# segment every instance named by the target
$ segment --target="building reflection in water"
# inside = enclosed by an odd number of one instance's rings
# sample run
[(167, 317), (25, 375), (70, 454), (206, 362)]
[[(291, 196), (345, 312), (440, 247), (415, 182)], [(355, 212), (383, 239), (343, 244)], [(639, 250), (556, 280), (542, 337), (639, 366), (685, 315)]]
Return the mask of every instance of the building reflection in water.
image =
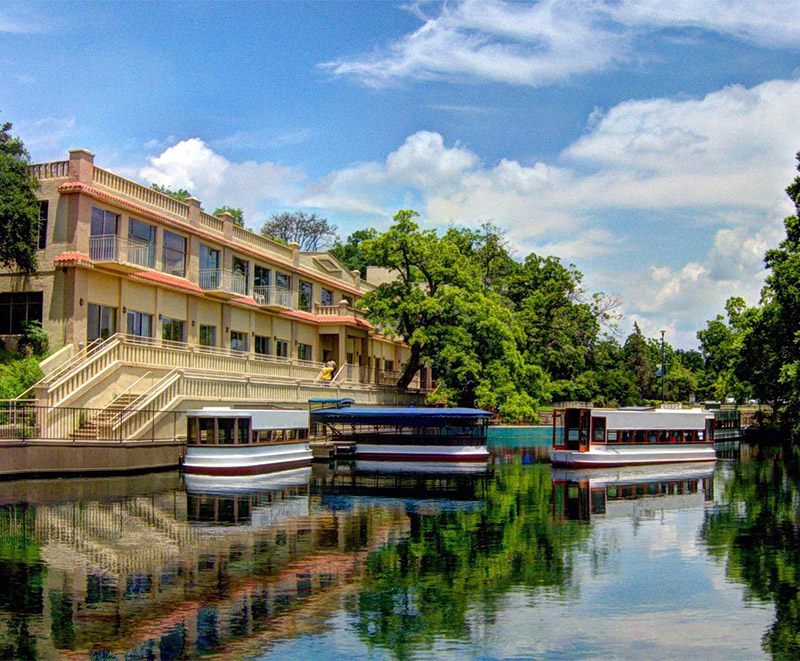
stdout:
[(714, 499), (713, 484), (714, 462), (703, 462), (699, 464), (678, 464), (659, 466), (626, 467), (611, 469), (551, 469), (553, 517), (557, 520), (562, 519), (588, 522), (601, 518), (646, 518), (660, 511), (700, 507)]
[[(43, 481), (28, 493), (28, 503), (13, 503), (14, 484), (0, 485), (0, 535), (6, 547), (2, 568), (11, 579), (7, 597), (0, 606), (0, 630), (9, 642), (3, 656), (57, 656), (69, 652), (96, 658), (177, 658), (215, 652), (239, 657), (291, 636), (325, 632), (327, 619), (344, 597), (356, 591), (355, 582), (368, 554), (409, 535), (408, 507), (429, 508), (479, 502), (485, 471), (476, 474), (362, 472), (351, 464), (302, 469), (240, 484), (191, 483), (181, 490), (177, 473), (131, 478)], [(382, 497), (403, 507), (375, 507), (375, 497)], [(30, 482), (15, 486), (18, 494)]]

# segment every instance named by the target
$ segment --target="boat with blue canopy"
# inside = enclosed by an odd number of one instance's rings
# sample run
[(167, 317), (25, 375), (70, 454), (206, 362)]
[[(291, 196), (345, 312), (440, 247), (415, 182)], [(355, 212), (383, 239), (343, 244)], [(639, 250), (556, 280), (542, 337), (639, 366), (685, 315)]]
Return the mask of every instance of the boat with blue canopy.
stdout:
[(311, 424), (317, 435), (333, 442), (354, 444), (356, 459), (403, 461), (445, 461), (449, 462), (488, 461), (487, 430), (492, 413), (478, 409), (466, 408), (390, 407), (354, 407), (336, 400), (330, 401), (326, 407), (314, 408), (318, 401), (310, 400)]

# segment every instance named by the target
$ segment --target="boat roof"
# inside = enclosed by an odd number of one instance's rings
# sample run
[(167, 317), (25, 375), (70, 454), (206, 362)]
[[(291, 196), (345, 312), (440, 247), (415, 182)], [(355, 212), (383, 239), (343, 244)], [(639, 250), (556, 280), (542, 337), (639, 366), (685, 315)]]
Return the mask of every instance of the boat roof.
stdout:
[(187, 411), (187, 416), (194, 418), (250, 418), (253, 430), (308, 428), (308, 411), (303, 409), (279, 409), (275, 408), (255, 409), (236, 409), (228, 407), (207, 407), (200, 409)]
[(492, 416), (490, 412), (478, 409), (466, 408), (425, 408), (403, 407), (378, 407), (356, 408), (347, 408), (323, 409), (312, 412), (312, 419), (319, 422), (337, 422), (367, 424), (395, 425), (412, 424), (422, 426), (445, 426), (448, 422), (463, 421), (488, 418)]

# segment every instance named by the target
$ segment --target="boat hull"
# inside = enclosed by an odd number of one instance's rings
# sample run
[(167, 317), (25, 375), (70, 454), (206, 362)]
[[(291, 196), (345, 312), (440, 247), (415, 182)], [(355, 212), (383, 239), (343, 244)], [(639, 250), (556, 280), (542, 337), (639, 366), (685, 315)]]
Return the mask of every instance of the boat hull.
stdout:
[(629, 466), (714, 461), (717, 457), (712, 443), (703, 445), (690, 447), (686, 446), (655, 447), (649, 446), (617, 446), (593, 447), (587, 452), (582, 452), (571, 450), (550, 450), (551, 463), (556, 466), (583, 468)]
[(399, 461), (444, 462), (488, 462), (489, 453), (485, 446), (448, 446), (426, 445), (394, 445), (362, 444), (358, 443), (356, 447), (356, 459)]
[(222, 476), (227, 475), (251, 475), (302, 467), (311, 464), (312, 454), (307, 442), (266, 445), (202, 446), (188, 446), (183, 468), (185, 473)]

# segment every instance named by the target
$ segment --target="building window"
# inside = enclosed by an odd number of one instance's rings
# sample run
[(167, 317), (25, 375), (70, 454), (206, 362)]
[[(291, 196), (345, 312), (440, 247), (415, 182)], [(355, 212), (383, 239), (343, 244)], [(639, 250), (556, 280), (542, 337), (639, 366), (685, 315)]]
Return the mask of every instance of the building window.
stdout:
[(152, 337), (153, 317), (151, 314), (127, 310), (127, 334), (143, 337)]
[(287, 291), (291, 289), (291, 276), (286, 274), (282, 273), (276, 271), (275, 277), (276, 289), (281, 290)]
[(29, 321), (43, 321), (43, 292), (16, 292), (0, 294), (0, 334), (6, 335), (11, 334), (21, 334), (23, 330), (23, 323)]
[(312, 307), (312, 302), (313, 288), (312, 283), (306, 282), (301, 280), (299, 283), (299, 298), (298, 296), (299, 309), (306, 311), (311, 311)]
[(202, 346), (210, 346), (214, 347), (217, 346), (216, 337), (216, 326), (210, 325), (202, 325), (201, 323), (199, 330), (199, 344)]
[(265, 355), (270, 355), (270, 337), (255, 335), (255, 353)]
[(270, 286), (271, 282), (271, 270), (262, 266), (256, 265), (254, 268), (254, 287), (266, 287)]
[(394, 371), (394, 361), (392, 360), (385, 359), (384, 362), (384, 370), (389, 372)]
[(164, 230), (163, 235), (164, 248), (163, 246), (163, 269), (167, 274), (183, 277), (185, 276), (186, 268), (186, 239), (183, 237)]
[(247, 260), (234, 256), (232, 260), (233, 282), (233, 291), (239, 294), (246, 295), (248, 291), (249, 281), (249, 263)]
[(247, 333), (235, 331), (231, 331), (230, 336), (230, 349), (237, 351), (246, 352), (248, 349), (247, 345), (248, 335)]
[(129, 218), (129, 237), (136, 247), (131, 248), (132, 252), (129, 256), (131, 262), (149, 268), (153, 268), (155, 259), (155, 239), (156, 227), (132, 218)]
[(199, 284), (202, 289), (218, 289), (220, 285), (220, 274), (219, 270), (220, 262), (220, 251), (209, 247), (200, 243), (199, 252)]
[(185, 334), (185, 322), (181, 320), (177, 320), (164, 317), (162, 319), (162, 339), (165, 340), (177, 342), (184, 342)]
[(118, 216), (109, 211), (104, 210), (97, 207), (92, 207), (91, 222), (90, 230), (91, 236), (102, 236), (117, 235)]
[(298, 346), (298, 359), (301, 360), (310, 361), (313, 359), (312, 354), (312, 345), (299, 343)]
[(334, 305), (334, 296), (333, 291), (323, 288), (321, 290), (321, 304), (326, 306), (330, 306)]
[(39, 212), (37, 230), (37, 246), (40, 251), (46, 247), (49, 204), (47, 200), (39, 201)]
[(105, 306), (89, 303), (87, 313), (87, 341), (91, 342), (98, 339), (104, 340), (116, 333), (116, 325), (117, 309), (112, 307)]
[(276, 340), (275, 342), (276, 356), (286, 358), (288, 358), (288, 348), (289, 346), (288, 341), (282, 340)]

